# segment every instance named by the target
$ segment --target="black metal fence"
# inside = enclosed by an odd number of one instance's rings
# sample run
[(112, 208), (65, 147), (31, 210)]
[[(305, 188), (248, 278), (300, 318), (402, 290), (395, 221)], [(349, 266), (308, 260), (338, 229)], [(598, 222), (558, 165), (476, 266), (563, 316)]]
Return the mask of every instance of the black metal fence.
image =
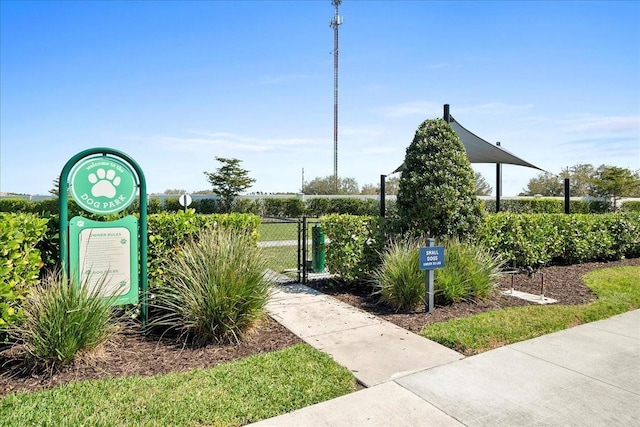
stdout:
[[(308, 218), (304, 217), (295, 219), (275, 217), (264, 217), (258, 230), (259, 236), (258, 246), (260, 247), (266, 263), (277, 282), (282, 283), (292, 282), (305, 283), (322, 275), (309, 273), (324, 273), (324, 254), (318, 227), (320, 221), (316, 218)], [(316, 233), (315, 244), (313, 236), (314, 226)], [(315, 255), (311, 254), (315, 249)]]

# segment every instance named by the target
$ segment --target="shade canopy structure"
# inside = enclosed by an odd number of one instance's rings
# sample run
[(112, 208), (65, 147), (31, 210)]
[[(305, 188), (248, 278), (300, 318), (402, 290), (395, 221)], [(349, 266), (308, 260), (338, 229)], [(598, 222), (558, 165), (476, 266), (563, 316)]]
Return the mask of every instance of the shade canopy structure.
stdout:
[[(444, 104), (444, 120), (448, 122), (461, 141), (464, 147), (470, 163), (478, 164), (482, 163), (501, 164), (509, 164), (527, 167), (544, 171), (541, 168), (513, 154), (497, 145), (492, 144), (481, 138), (468, 130), (464, 127), (449, 114), (449, 104)], [(404, 163), (393, 172), (401, 172), (404, 168)]]

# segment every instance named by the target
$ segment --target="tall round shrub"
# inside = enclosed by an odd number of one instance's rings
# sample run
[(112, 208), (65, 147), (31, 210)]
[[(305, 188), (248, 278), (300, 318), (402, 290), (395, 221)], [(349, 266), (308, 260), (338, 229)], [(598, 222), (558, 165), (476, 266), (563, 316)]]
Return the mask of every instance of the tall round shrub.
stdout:
[(457, 135), (443, 119), (434, 119), (423, 122), (416, 131), (413, 141), (407, 149), (397, 197), (398, 212), (405, 230), (434, 237), (458, 236), (462, 238), (474, 235), (482, 220), (482, 209), (474, 190), (474, 175), (462, 143)]

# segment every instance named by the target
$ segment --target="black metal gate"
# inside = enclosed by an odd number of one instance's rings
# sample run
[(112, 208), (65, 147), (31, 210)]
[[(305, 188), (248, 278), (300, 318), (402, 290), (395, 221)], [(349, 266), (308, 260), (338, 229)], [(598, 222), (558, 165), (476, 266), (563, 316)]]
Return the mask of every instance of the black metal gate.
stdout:
[(312, 238), (313, 226), (319, 223), (319, 219), (305, 217), (297, 218), (263, 217), (260, 230), (260, 240), (258, 244), (262, 249), (269, 268), (276, 276), (276, 281), (280, 283), (295, 282), (305, 284), (319, 276), (312, 273)]

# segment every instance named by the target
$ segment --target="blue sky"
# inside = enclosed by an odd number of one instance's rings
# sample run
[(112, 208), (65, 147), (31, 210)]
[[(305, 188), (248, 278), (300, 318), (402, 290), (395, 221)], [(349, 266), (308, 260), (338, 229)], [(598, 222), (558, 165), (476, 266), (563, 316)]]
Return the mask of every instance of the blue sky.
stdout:
[[(105, 146), (121, 150), (135, 159), (145, 172), (149, 193), (176, 187), (192, 191), (210, 188), (203, 173), (218, 168), (215, 156), (239, 158), (257, 183), (248, 191), (297, 192), (301, 186), (303, 167), (306, 180), (333, 174), (333, 32), (328, 23), (334, 11), (330, 1), (282, 1), (134, 2), (0, 1), (0, 191), (46, 195), (68, 158), (87, 148)], [(339, 10), (345, 21), (340, 28), (340, 65), (339, 176), (355, 178), (360, 185), (374, 183), (402, 163), (406, 149), (421, 121), (442, 116), (442, 104), (451, 104), (451, 113), (465, 128), (552, 173), (579, 163), (606, 164), (640, 170), (640, 2), (462, 1), (344, 1)], [(539, 171), (515, 166), (503, 166), (503, 196), (517, 195)], [(495, 188), (495, 165), (474, 165)]]

